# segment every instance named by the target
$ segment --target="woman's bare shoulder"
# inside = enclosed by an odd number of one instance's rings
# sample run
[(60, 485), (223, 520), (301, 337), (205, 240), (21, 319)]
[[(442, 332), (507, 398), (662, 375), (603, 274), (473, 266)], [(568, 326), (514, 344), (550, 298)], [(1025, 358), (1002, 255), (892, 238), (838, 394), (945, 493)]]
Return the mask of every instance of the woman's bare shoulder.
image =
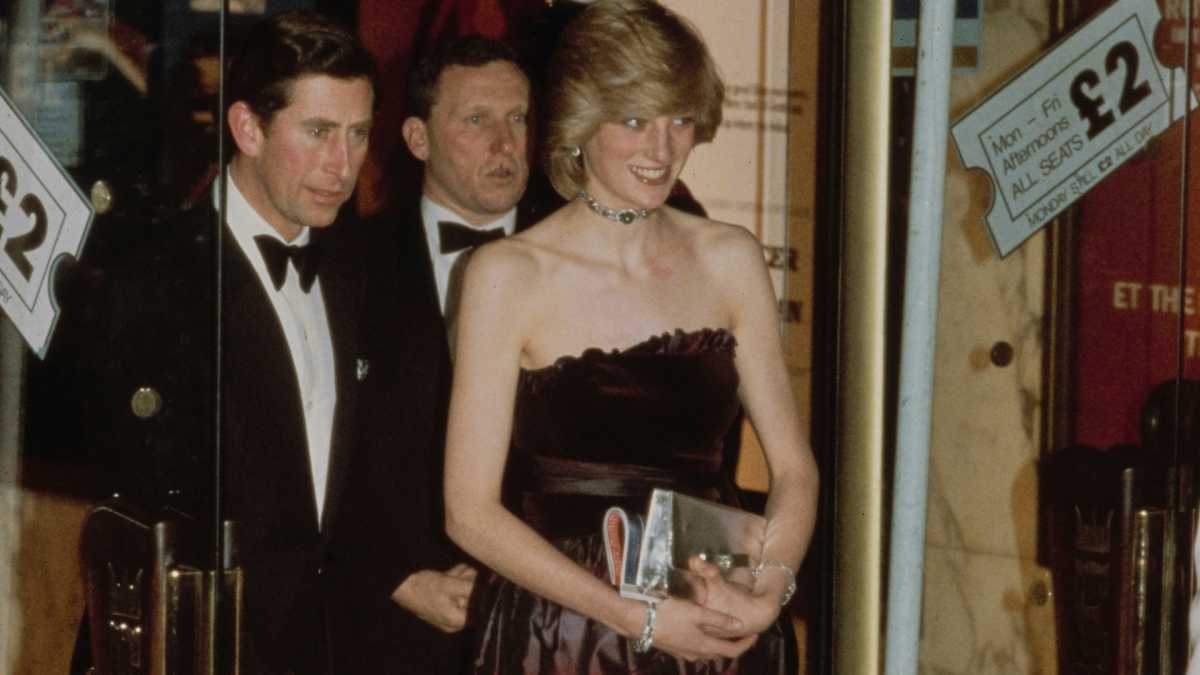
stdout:
[(690, 239), (701, 262), (707, 266), (725, 267), (729, 265), (742, 266), (762, 259), (762, 248), (760, 240), (745, 227), (738, 225), (680, 212), (675, 212), (679, 217), (679, 225)]
[(572, 229), (561, 209), (522, 231), (488, 245), (481, 250), (493, 247), (497, 249), (497, 257), (507, 260), (507, 264), (530, 268), (530, 270), (539, 274), (547, 274), (565, 259), (570, 256), (569, 243), (572, 239)]
[(467, 282), (482, 280), (490, 286), (528, 285), (536, 278), (540, 266), (537, 248), (518, 234), (491, 242), (481, 247), (472, 253), (466, 272)]
[(546, 298), (550, 285), (548, 281), (557, 265), (556, 257), (535, 230), (539, 225), (521, 232), (489, 243), (476, 250), (468, 261), (463, 286), (460, 324), (484, 326), (493, 343), (499, 334), (524, 336), (545, 311)]
[[(537, 247), (517, 234), (487, 243), (471, 253), (463, 277), (463, 287), (464, 307), (482, 301), (492, 305), (507, 305), (528, 299), (540, 285), (539, 280), (543, 267)], [(473, 299), (477, 302), (467, 302), (467, 298)]]

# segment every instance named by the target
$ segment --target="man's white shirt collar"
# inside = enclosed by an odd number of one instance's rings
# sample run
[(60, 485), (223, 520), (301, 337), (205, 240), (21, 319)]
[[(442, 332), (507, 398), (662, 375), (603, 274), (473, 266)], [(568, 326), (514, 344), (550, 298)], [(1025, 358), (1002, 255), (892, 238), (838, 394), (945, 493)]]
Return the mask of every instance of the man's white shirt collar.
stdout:
[(493, 221), (482, 225), (472, 225), (454, 211), (435, 202), (427, 196), (423, 195), (421, 201), (421, 214), (424, 222), (427, 235), (431, 235), (430, 240), (431, 249), (440, 252), (440, 237), (437, 226), (439, 222), (444, 221), (459, 223), (469, 228), (484, 231), (503, 227), (506, 236), (514, 234), (516, 221), (516, 207), (511, 209), (500, 217)]
[(449, 280), (452, 268), (463, 252), (441, 253), (438, 223), (444, 221), (459, 223), (470, 228), (480, 230), (490, 230), (502, 226), (506, 236), (514, 234), (516, 222), (516, 207), (510, 210), (499, 218), (489, 223), (477, 226), (467, 223), (462, 217), (451, 210), (435, 202), (427, 196), (423, 195), (421, 201), (421, 215), (434, 273), (440, 307), (444, 316), (446, 309)]
[[(310, 227), (303, 227), (300, 234), (289, 242), (251, 206), (235, 183), (232, 174), (228, 174), (228, 196), (226, 217), (229, 227), (239, 239), (253, 241), (253, 237), (260, 235), (268, 235), (290, 246), (305, 246), (310, 238)], [(219, 187), (213, 191), (215, 208), (219, 208), (220, 191)]]

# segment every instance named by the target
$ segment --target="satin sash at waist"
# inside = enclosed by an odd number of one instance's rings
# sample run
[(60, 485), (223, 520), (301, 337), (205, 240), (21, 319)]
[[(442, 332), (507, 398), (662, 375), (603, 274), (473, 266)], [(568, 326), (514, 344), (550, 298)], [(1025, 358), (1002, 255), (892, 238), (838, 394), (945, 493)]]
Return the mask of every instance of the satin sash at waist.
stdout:
[(726, 489), (727, 481), (716, 465), (709, 470), (686, 470), (639, 465), (587, 462), (552, 457), (527, 455), (522, 457), (512, 485), (516, 499), (515, 509), (525, 522), (548, 538), (589, 535), (599, 533), (604, 512), (611, 506), (620, 506), (634, 513), (644, 513), (651, 490), (655, 488), (668, 489), (709, 500), (726, 501), (731, 491)]
[(546, 494), (566, 494), (620, 498), (647, 496), (652, 488), (669, 489), (689, 494), (699, 494), (718, 488), (720, 481), (719, 467), (715, 466), (708, 470), (669, 468), (624, 464), (587, 462), (544, 456), (526, 457), (520, 489), (526, 492)]

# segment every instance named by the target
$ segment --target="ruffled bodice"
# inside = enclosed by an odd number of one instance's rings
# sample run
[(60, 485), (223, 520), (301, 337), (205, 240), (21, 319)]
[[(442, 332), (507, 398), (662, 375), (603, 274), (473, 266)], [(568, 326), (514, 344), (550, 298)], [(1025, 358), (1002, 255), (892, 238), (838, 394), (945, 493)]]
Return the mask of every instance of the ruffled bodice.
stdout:
[(619, 502), (641, 512), (651, 487), (667, 487), (711, 499), (726, 500), (730, 495), (729, 480), (722, 473), (724, 439), (739, 411), (738, 377), (734, 364), (735, 338), (726, 330), (702, 330), (659, 335), (623, 350), (589, 349), (579, 356), (564, 357), (544, 368), (521, 371), (517, 390), (509, 474), (509, 493), (517, 502), (516, 511), (550, 538), (594, 532), (605, 509)]
[[(608, 579), (601, 529), (604, 510), (618, 504), (633, 512), (644, 512), (651, 488), (663, 487), (735, 505), (730, 466), (723, 466), (725, 439), (739, 413), (738, 378), (734, 362), (735, 339), (727, 330), (702, 330), (659, 335), (620, 351), (589, 349), (579, 356), (565, 357), (542, 369), (520, 371), (504, 496), (510, 508), (567, 556), (597, 578)], [(475, 639), (472, 670), (477, 675), (778, 675), (795, 671), (795, 645), (785, 620), (778, 621), (739, 659), (684, 662), (654, 648), (645, 655), (634, 654), (629, 641), (604, 625), (534, 594), (491, 571), (478, 579), (470, 610)]]

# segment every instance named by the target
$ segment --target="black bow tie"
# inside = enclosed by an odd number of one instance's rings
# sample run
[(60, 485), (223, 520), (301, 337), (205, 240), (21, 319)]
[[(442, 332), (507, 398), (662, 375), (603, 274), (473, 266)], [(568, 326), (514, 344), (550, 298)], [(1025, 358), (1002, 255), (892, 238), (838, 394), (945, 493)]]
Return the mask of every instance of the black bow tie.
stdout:
[(475, 229), (453, 221), (439, 221), (438, 225), (440, 246), (440, 253), (446, 254), (477, 247), (491, 241), (505, 237), (504, 227), (499, 227), (486, 230)]
[(303, 292), (307, 293), (314, 283), (317, 272), (317, 250), (313, 245), (299, 246), (290, 246), (269, 235), (259, 235), (254, 237), (264, 260), (270, 277), (276, 290), (281, 289), (285, 280), (288, 260), (290, 259), (297, 272), (300, 287)]

